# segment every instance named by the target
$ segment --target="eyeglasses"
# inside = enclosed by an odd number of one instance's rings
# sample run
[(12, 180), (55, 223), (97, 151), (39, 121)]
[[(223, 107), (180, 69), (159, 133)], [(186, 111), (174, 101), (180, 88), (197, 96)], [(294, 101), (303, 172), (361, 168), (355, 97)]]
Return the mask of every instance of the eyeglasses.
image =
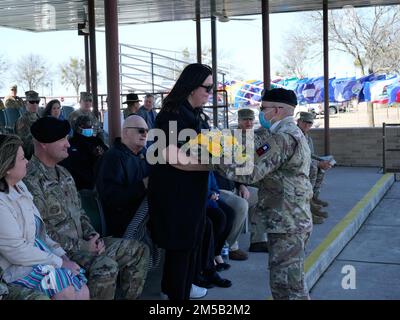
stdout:
[(209, 93), (213, 90), (213, 84), (209, 85), (206, 85), (208, 86), (202, 85), (200, 85), (200, 87), (205, 88), (206, 92)]
[(137, 130), (139, 133), (140, 134), (148, 133), (149, 129), (145, 128), (137, 127), (124, 127), (126, 128), (130, 128), (137, 129)]
[(37, 100), (33, 101), (28, 101), (29, 103), (34, 104), (39, 104), (40, 100), (35, 101)]

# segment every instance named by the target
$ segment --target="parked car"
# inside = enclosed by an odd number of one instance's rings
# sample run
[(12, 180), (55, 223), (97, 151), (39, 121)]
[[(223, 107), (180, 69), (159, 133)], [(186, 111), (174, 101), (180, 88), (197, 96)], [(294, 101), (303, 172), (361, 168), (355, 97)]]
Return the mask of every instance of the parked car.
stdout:
[(300, 116), (300, 112), (309, 112), (314, 114), (314, 119), (317, 115), (321, 114), (321, 111), (318, 104), (302, 104), (296, 106), (294, 113), (295, 118), (299, 118)]

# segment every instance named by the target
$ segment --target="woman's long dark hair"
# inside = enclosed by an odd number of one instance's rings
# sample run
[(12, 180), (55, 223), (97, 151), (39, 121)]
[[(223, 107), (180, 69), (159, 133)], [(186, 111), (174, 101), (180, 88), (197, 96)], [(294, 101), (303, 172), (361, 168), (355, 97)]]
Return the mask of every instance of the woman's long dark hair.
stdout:
[(18, 148), (23, 144), (21, 139), (15, 135), (8, 135), (0, 134), (0, 192), (9, 193), (9, 188), (8, 184), (5, 179), (8, 170), (12, 169), (15, 165)]
[(58, 103), (60, 106), (61, 108), (61, 103), (58, 99), (54, 99), (50, 101), (49, 101), (46, 106), (43, 112), (43, 117), (47, 116), (51, 116), (51, 112), (52, 108), (55, 103)]
[(187, 99), (192, 91), (200, 86), (208, 76), (212, 74), (212, 69), (208, 66), (203, 64), (197, 63), (187, 65), (180, 75), (174, 86), (168, 96), (164, 99), (162, 109), (169, 111), (178, 112), (179, 108), (183, 101)]

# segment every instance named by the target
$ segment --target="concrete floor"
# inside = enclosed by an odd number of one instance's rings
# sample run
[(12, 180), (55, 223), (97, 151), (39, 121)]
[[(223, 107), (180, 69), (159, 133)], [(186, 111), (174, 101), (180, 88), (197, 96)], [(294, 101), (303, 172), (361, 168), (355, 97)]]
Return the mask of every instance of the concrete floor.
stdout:
[[(328, 209), (330, 216), (322, 225), (315, 225), (306, 251), (309, 255), (326, 237), (329, 233), (346, 215), (370, 190), (382, 176), (378, 168), (335, 167), (327, 172), (320, 198), (329, 202)], [(336, 292), (335, 288), (340, 286), (341, 280), (337, 282), (338, 277), (342, 278), (345, 275), (340, 273), (343, 263), (347, 263), (348, 258), (356, 261), (382, 255), (390, 258), (391, 254), (384, 254), (387, 245), (393, 246), (400, 243), (400, 233), (393, 224), (393, 217), (400, 228), (400, 217), (395, 215), (394, 207), (400, 208), (400, 197), (396, 197), (400, 191), (397, 182), (387, 195), (391, 195), (390, 202), (380, 204), (381, 212), (376, 211), (369, 221), (374, 222), (364, 231), (359, 231), (367, 234), (380, 228), (385, 228), (378, 233), (392, 235), (392, 240), (387, 244), (384, 240), (362, 246), (362, 241), (353, 245), (354, 250), (345, 255), (347, 247), (337, 259), (343, 259), (334, 262), (311, 292), (311, 298), (317, 299), (350, 299), (355, 296), (354, 290), (345, 292), (349, 297), (343, 295), (342, 289)], [(203, 300), (211, 299), (216, 300), (266, 300), (270, 295), (267, 265), (268, 261), (268, 255), (264, 253), (249, 253), (249, 259), (245, 261), (229, 261), (231, 267), (228, 271), (221, 272), (221, 276), (230, 279), (234, 284), (229, 288), (213, 288), (208, 290), (208, 294)], [(396, 263), (400, 262), (400, 252), (397, 250), (397, 258), (382, 260), (385, 264), (386, 270), (381, 270), (373, 263), (380, 259), (369, 262), (370, 267), (358, 265), (366, 262), (357, 262), (356, 269), (360, 276), (358, 281), (362, 282), (363, 277), (367, 278), (385, 279), (385, 272), (394, 276), (400, 267)], [(160, 298), (161, 268), (150, 273), (141, 299), (155, 300)], [(247, 250), (249, 246), (249, 233), (241, 235), (240, 243), (241, 249)], [(369, 285), (359, 283), (360, 291), (372, 289), (372, 281)], [(364, 269), (373, 271), (374, 276), (362, 273)], [(387, 207), (393, 208), (392, 216), (387, 216)], [(400, 280), (400, 272), (397, 272), (397, 280)], [(391, 234), (397, 230), (397, 235)], [(379, 244), (384, 246), (379, 248)]]
[[(313, 299), (320, 299), (367, 300), (400, 299), (400, 193), (400, 182), (395, 182), (391, 188), (378, 205), (372, 212), (353, 239), (351, 240), (318, 281), (312, 290), (311, 295)], [(343, 270), (344, 266), (352, 266), (355, 274), (354, 280), (355, 288), (342, 287), (343, 277), (350, 275), (349, 271)], [(352, 281), (347, 278), (348, 284)]]

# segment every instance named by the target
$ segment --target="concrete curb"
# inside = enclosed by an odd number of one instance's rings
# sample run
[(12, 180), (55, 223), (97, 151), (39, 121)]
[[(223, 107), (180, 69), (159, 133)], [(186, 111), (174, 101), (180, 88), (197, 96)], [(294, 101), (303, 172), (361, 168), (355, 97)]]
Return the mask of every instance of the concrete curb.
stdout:
[(305, 262), (306, 282), (309, 289), (313, 287), (320, 277), (334, 260), (337, 256), (356, 233), (372, 211), (392, 185), (395, 179), (393, 174), (385, 174), (379, 180), (371, 189), (336, 226), (331, 231), (316, 249), (307, 257)]

